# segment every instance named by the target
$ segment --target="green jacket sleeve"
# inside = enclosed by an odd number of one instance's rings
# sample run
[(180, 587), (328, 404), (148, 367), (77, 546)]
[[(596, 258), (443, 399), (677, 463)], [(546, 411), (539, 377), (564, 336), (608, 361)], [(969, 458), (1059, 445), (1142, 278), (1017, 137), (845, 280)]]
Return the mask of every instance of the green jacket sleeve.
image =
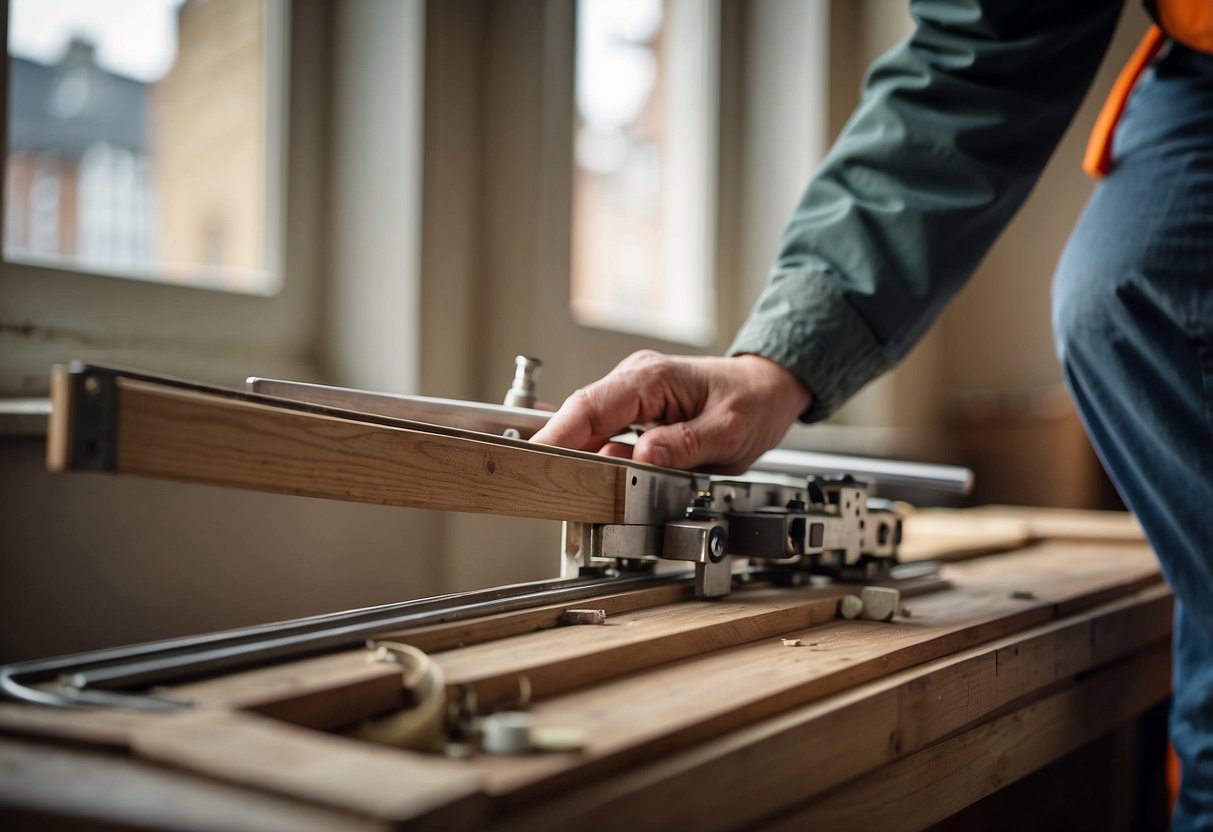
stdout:
[(785, 231), (769, 282), (728, 352), (760, 354), (787, 366), (814, 392), (805, 422), (825, 418), (866, 383), (892, 366), (909, 350), (972, 271), (1025, 199), (1084, 96), (1115, 28), (1122, 0), (918, 0), (909, 6), (917, 27), (910, 37), (873, 66), (865, 81), (862, 102), (806, 190)]

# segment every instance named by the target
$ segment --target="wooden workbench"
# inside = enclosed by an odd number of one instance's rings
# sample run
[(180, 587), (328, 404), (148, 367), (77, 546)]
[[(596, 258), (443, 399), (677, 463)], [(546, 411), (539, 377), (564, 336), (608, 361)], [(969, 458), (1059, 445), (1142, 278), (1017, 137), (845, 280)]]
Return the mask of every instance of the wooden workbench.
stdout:
[(448, 689), (483, 712), (524, 704), (540, 726), (577, 728), (587, 740), (581, 751), (453, 759), (377, 746), (341, 735), (361, 720), (400, 707), (403, 697), (399, 668), (366, 662), (364, 651), (347, 652), (180, 685), (164, 692), (198, 706), (177, 714), (53, 710), (12, 704), (0, 706), (0, 823), (84, 819), (123, 826), (180, 829), (378, 829), (394, 827), (536, 829), (918, 829), (939, 822), (1141, 716), (1168, 697), (1171, 596), (1135, 526), (1125, 518), (1002, 510), (960, 515), (922, 514), (908, 521), (911, 557), (956, 557), (942, 572), (947, 583), (903, 600), (908, 613), (886, 623), (836, 618), (837, 599), (846, 588), (750, 588), (715, 603), (692, 600), (684, 587), (638, 590), (574, 604), (608, 611), (605, 625), (558, 627), (560, 606), (392, 634), (430, 654), (445, 673)]

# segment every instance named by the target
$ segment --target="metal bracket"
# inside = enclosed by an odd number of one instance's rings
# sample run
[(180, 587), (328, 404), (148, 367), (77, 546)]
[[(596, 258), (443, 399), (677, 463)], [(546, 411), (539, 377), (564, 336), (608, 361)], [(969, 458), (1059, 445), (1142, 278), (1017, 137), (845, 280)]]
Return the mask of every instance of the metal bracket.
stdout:
[(67, 380), (71, 387), (70, 401), (74, 404), (70, 414), (69, 464), (71, 468), (97, 470), (113, 470), (115, 466), (115, 417), (117, 394), (116, 377), (112, 374), (74, 362), (69, 369)]

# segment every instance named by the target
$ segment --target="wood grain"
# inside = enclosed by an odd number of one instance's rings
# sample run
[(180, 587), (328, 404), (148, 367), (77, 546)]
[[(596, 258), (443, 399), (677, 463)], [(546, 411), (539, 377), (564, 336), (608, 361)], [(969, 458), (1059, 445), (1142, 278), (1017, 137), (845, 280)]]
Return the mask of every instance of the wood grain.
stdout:
[(977, 557), (1017, 548), (1043, 541), (1103, 542), (1110, 543), (1141, 543), (1145, 537), (1134, 516), (1126, 512), (1036, 508), (992, 505), (960, 510), (935, 508), (912, 511), (904, 519), (904, 540), (899, 553), (903, 560), (957, 560)]
[[(501, 832), (575, 828), (587, 832), (626, 827), (632, 832), (657, 832), (674, 828), (736, 828), (753, 826), (777, 807), (800, 804), (874, 771), (987, 720), (1023, 698), (1037, 696), (1102, 665), (1167, 642), (1172, 598), (1166, 586), (1158, 585), (1069, 619), (1051, 623), (876, 680), (673, 754), (602, 777), (543, 802), (541, 810), (524, 810), (503, 820)], [(1123, 642), (1111, 634), (1132, 629), (1135, 639)], [(1022, 645), (1050, 643), (1053, 648), (1015, 650)], [(738, 783), (745, 782), (744, 799), (738, 799)]]
[[(1073, 574), (1059, 580), (1051, 567), (1059, 553), (1045, 546), (997, 558), (997, 568), (981, 560), (952, 567), (959, 589), (917, 598), (911, 619), (888, 624), (859, 621), (833, 621), (823, 626), (787, 631), (786, 636), (800, 639), (804, 648), (786, 648), (776, 639), (721, 650), (538, 703), (531, 708), (539, 725), (576, 726), (588, 736), (588, 748), (575, 759), (540, 758), (478, 759), (473, 766), (485, 776), (489, 792), (514, 805), (657, 756), (906, 668), (1055, 620), (1063, 602), (1071, 615), (1082, 609), (1084, 596), (1096, 597), (1119, 586), (1122, 596), (1159, 579), (1151, 553), (1145, 547), (1071, 552), (1068, 562)], [(516, 666), (520, 674), (543, 659), (537, 644)], [(1011, 597), (1012, 588), (1031, 588), (1038, 599), (1026, 602)]]
[(518, 699), (522, 677), (533, 698), (542, 698), (628, 673), (762, 639), (775, 639), (784, 633), (801, 630), (834, 618), (842, 590), (814, 590), (799, 596), (778, 590), (759, 590), (708, 603), (685, 602), (611, 616), (604, 625), (569, 627), (530, 634), (437, 654), (435, 659), (443, 669), (449, 686), (472, 690), (482, 708), (491, 710)]
[(1129, 512), (1115, 511), (1054, 508), (1044, 508), (991, 504), (964, 511), (965, 515), (978, 519), (986, 517), (1017, 521), (1024, 524), (1030, 536), (1038, 540), (1102, 542), (1140, 542), (1145, 540), (1144, 532), (1136, 518)]
[[(745, 782), (748, 823), (972, 729), (1011, 704), (1071, 683), (1083, 673), (1165, 640), (1170, 624), (1168, 590), (1161, 584), (1153, 557), (1143, 545), (1049, 545), (946, 567), (955, 588), (913, 599), (913, 617), (884, 623), (816, 619), (814, 590), (755, 589), (721, 602), (671, 603), (613, 615), (619, 626), (554, 628), (436, 654), (439, 661), (489, 685), (507, 685), (537, 668), (547, 679), (531, 709), (540, 726), (577, 727), (589, 738), (584, 752), (557, 755), (441, 760), (368, 745), (226, 710), (79, 725), (59, 712), (19, 709), (71, 724), (52, 730), (130, 746), (138, 756), (253, 789), (393, 822), (451, 826), (482, 823), (488, 799), (499, 820), (543, 803), (539, 820), (568, 816), (587, 829), (609, 828), (625, 818), (639, 830), (689, 810), (669, 798), (676, 793), (704, 811), (693, 827), (719, 827), (740, 811), (717, 803), (737, 796), (735, 782)], [(366, 669), (357, 651), (184, 686), (197, 700), (223, 707), (322, 709), (323, 701), (344, 708), (378, 700), (388, 676)], [(606, 678), (573, 691), (557, 675), (569, 667), (574, 688), (585, 673)], [(800, 639), (802, 647), (783, 647), (780, 634)], [(643, 817), (627, 815), (627, 806), (647, 807)], [(1120, 600), (1092, 608), (1112, 593)], [(619, 598), (621, 611), (639, 600)], [(432, 638), (453, 637), (427, 627)]]
[(4, 739), (0, 743), (0, 828), (11, 830), (54, 830), (77, 829), (102, 830), (177, 830), (181, 832), (212, 832), (216, 830), (256, 830), (260, 832), (389, 832), (389, 823), (221, 783), (209, 782), (180, 771), (169, 770), (123, 756)]
[(138, 756), (232, 783), (413, 826), (450, 829), (474, 828), (483, 821), (485, 808), (478, 775), (456, 768), (450, 761), (387, 748), (286, 725), (265, 718), (222, 711), (201, 710), (184, 713), (137, 731), (131, 746)]
[(11, 703), (0, 703), (0, 734), (43, 737), (64, 741), (121, 750), (128, 749), (134, 733), (141, 728), (168, 719), (168, 714), (160, 712), (131, 711), (112, 709), (62, 709)]
[(166, 690), (166, 696), (203, 707), (251, 711), (299, 726), (331, 731), (404, 705), (404, 689), (400, 665), (367, 662), (365, 649), (250, 670), (172, 687)]
[(625, 592), (611, 593), (572, 603), (556, 604), (525, 610), (497, 614), (476, 619), (438, 624), (381, 634), (379, 638), (386, 640), (405, 641), (425, 652), (439, 651), (489, 642), (559, 626), (562, 613), (568, 609), (585, 608), (587, 604), (604, 611), (609, 617), (680, 601), (691, 601), (694, 597), (694, 586), (690, 582)]
[(923, 829), (950, 816), (996, 790), (1015, 781), (1091, 741), (1130, 718), (1165, 700), (1169, 694), (1170, 649), (1164, 644), (1097, 673), (1075, 685), (878, 770), (821, 799), (763, 826), (769, 832), (789, 832), (807, 829)]
[(623, 466), (526, 449), (275, 407), (193, 391), (118, 378), (117, 472), (278, 493), (417, 508), (604, 523), (622, 521)]

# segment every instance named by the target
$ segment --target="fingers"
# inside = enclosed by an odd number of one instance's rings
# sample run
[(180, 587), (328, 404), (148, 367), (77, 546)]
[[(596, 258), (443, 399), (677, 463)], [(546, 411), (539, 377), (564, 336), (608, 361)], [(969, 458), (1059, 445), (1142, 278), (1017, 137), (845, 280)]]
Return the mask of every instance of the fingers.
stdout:
[(737, 411), (727, 404), (715, 404), (690, 420), (656, 427), (646, 431), (638, 440), (631, 458), (667, 467), (726, 473), (739, 473), (745, 470), (760, 451), (751, 450), (752, 441), (742, 425), (743, 420)]
[[(618, 386), (609, 376), (589, 387), (580, 389), (570, 396), (545, 425), (532, 438), (533, 442), (585, 450), (597, 450), (612, 436), (618, 433), (632, 421), (635, 404), (635, 395), (618, 390)], [(599, 426), (613, 423), (621, 425), (616, 429), (603, 429)]]
[(572, 394), (543, 428), (532, 437), (532, 441), (543, 444), (556, 445), (583, 450), (599, 450), (611, 437), (626, 431), (630, 424), (665, 415), (669, 398), (669, 385), (662, 377), (667, 359), (647, 350), (628, 357), (604, 378)]

